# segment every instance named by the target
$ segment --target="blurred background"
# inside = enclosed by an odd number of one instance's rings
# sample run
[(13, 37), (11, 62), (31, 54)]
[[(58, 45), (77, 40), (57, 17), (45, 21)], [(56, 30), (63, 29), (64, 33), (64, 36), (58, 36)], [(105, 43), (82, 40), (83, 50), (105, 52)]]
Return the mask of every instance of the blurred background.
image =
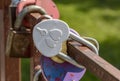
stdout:
[[(63, 20), (68, 23), (70, 27), (76, 30), (81, 36), (85, 36), (92, 37), (98, 40), (98, 41), (100, 45), (100, 50), (99, 52), (100, 56), (117, 68), (120, 69), (120, 0), (54, 0), (59, 10), (60, 14), (60, 19)], [(29, 76), (27, 76), (29, 72), (29, 60), (27, 59), (23, 59), (22, 64), (22, 81), (29, 81)], [(100, 81), (100, 80), (88, 71), (87, 71), (83, 78), (82, 77), (81, 81)]]

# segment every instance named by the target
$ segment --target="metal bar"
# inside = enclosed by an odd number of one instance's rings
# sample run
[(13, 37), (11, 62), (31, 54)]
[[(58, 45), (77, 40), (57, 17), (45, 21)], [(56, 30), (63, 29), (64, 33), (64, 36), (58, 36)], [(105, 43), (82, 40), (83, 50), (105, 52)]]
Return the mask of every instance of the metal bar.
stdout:
[(5, 64), (4, 62), (5, 68), (4, 67), (5, 71), (6, 72), (2, 71), (5, 73), (5, 80), (1, 80), (4, 81), (21, 81), (21, 72), (20, 59), (13, 58), (5, 57), (5, 50), (6, 40), (8, 32), (7, 32), (10, 26), (10, 21), (9, 17), (10, 19), (9, 14), (9, 6), (11, 1), (9, 0), (4, 0), (3, 7), (4, 13), (3, 11), (4, 16), (3, 14), (3, 21), (2, 19), (3, 23), (3, 27), (1, 28), (0, 27), (0, 31), (2, 28), (5, 30), (1, 32), (5, 35), (1, 36), (4, 37), (3, 41), (5, 42), (1, 42), (3, 47), (2, 49), (4, 49), (2, 55), (4, 55), (4, 57), (3, 57), (5, 60)]
[[(33, 81), (33, 76), (35, 72), (35, 67), (38, 65), (40, 65), (40, 57), (41, 55), (36, 48), (33, 43), (32, 41), (30, 48), (31, 46), (31, 50), (29, 51), (31, 51), (31, 55), (32, 57), (30, 59), (30, 81)], [(39, 13), (31, 13), (31, 14), (26, 16), (28, 23), (30, 23), (30, 25), (31, 29), (34, 29), (31, 27), (35, 27), (33, 26), (35, 25), (40, 21), (42, 20), (39, 19), (40, 15)], [(39, 77), (39, 81), (45, 81), (44, 77), (42, 75)], [(31, 30), (31, 31), (32, 31), (32, 30)]]
[[(35, 67), (38, 65), (40, 65), (40, 59), (41, 55), (34, 46), (34, 44), (31, 44), (31, 50), (32, 58), (30, 60), (31, 63), (29, 64), (31, 65), (30, 68), (30, 81), (33, 81), (33, 77), (34, 79), (33, 75), (35, 74)], [(44, 77), (42, 75), (39, 77), (39, 81), (45, 81)]]
[(0, 3), (0, 9), (3, 10), (3, 4), (4, 0), (1, 0)]
[(1, 37), (0, 44), (0, 81), (5, 81), (5, 62), (4, 49), (5, 51), (4, 46), (4, 34), (3, 30), (4, 32), (3, 21), (3, 9), (1, 9), (0, 12), (0, 39)]
[(99, 56), (97, 55), (88, 48), (84, 46), (83, 46), (77, 42), (73, 41), (69, 42), (68, 42), (67, 48), (68, 46), (68, 54), (80, 64), (84, 65), (88, 70), (99, 78), (103, 81), (120, 81), (120, 71), (113, 66), (109, 63), (103, 59)]

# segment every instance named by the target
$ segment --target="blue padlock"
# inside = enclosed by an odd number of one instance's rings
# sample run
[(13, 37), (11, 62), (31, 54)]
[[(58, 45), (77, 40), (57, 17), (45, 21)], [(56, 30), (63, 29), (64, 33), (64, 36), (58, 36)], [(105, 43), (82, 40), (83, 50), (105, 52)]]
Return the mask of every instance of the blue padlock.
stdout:
[(67, 62), (66, 61), (62, 63), (58, 63), (54, 61), (50, 58), (48, 57), (42, 56), (41, 59), (40, 63), (41, 61), (41, 66), (43, 74), (45, 77), (46, 81), (79, 81), (83, 76), (86, 70), (85, 68), (83, 69), (84, 68), (79, 68)]

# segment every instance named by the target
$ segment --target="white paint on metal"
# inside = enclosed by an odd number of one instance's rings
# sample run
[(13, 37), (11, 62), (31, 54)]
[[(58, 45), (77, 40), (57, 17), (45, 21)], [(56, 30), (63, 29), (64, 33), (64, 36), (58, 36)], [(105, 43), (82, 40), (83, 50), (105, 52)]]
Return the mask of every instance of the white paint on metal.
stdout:
[(88, 47), (92, 50), (97, 54), (98, 54), (98, 50), (97, 49), (92, 43), (86, 40), (78, 35), (75, 34), (75, 31), (71, 31), (69, 30), (69, 26), (64, 22), (60, 20), (56, 19), (47, 19), (49, 20), (45, 20), (39, 23), (34, 27), (33, 32), (33, 38), (35, 45), (40, 52), (45, 56), (50, 57), (56, 56), (56, 55), (66, 61), (80, 68), (86, 68), (83, 66), (78, 64), (75, 60), (61, 52), (60, 52), (62, 47), (61, 47), (63, 42), (68, 39), (68, 37), (73, 39), (74, 40), (75, 40)]
[(56, 55), (61, 51), (62, 43), (63, 42), (68, 39), (69, 35), (69, 26), (64, 22), (60, 20), (56, 19), (47, 19), (49, 20), (45, 20), (41, 22), (36, 25), (35, 26), (33, 29), (33, 40), (36, 47), (44, 56), (51, 57)]

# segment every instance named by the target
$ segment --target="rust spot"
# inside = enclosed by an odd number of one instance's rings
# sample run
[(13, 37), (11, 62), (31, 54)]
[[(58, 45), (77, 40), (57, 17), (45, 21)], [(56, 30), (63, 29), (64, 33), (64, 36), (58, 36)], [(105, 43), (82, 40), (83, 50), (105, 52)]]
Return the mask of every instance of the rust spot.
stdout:
[(70, 74), (71, 77), (75, 76), (73, 75), (75, 74)]

